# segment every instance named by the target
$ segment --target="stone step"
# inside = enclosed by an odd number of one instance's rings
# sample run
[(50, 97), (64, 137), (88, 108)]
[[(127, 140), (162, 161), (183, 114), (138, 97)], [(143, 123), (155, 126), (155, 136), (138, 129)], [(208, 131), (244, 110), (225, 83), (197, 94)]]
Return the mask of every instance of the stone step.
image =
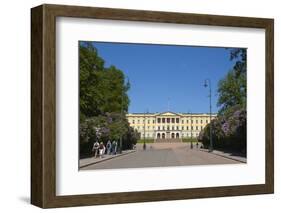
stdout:
[(178, 142), (182, 142), (182, 139), (180, 138), (172, 138), (168, 139), (155, 139), (154, 143), (155, 141), (155, 143), (160, 142), (174, 142), (174, 143)]

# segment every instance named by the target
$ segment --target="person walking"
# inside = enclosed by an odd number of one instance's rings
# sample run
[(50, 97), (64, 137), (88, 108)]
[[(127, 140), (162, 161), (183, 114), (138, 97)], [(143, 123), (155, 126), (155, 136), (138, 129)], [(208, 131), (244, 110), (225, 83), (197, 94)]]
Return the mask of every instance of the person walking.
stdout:
[(116, 142), (115, 150), (115, 154), (117, 154), (118, 148), (118, 142)]
[(115, 152), (116, 142), (115, 139), (112, 143), (112, 154), (115, 155), (116, 153)]
[(102, 154), (104, 157), (106, 150), (106, 146), (104, 144), (103, 148), (103, 152)]
[(99, 148), (99, 155), (101, 159), (103, 157), (105, 146), (104, 148), (103, 142), (101, 142)]
[(98, 153), (99, 145), (100, 145), (98, 141), (96, 141), (93, 146), (92, 151), (95, 158), (97, 157)]
[(113, 142), (114, 146), (113, 145), (112, 149), (115, 156), (117, 154), (117, 150), (118, 146), (117, 142), (114, 140)]
[(146, 143), (144, 143), (143, 146), (143, 150), (146, 150)]
[(111, 143), (109, 139), (106, 145), (106, 151), (109, 156), (111, 153), (112, 144)]

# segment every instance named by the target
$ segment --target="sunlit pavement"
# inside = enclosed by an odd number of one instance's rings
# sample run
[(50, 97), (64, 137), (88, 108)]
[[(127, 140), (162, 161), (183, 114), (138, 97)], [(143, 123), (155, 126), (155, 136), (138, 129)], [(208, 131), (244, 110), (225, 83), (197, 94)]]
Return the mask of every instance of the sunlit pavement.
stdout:
[(82, 168), (82, 170), (101, 169), (133, 168), (154, 167), (181, 166), (192, 165), (200, 165), (223, 164), (236, 164), (241, 162), (231, 159), (220, 156), (215, 154), (202, 151), (194, 144), (192, 150), (189, 143), (166, 143), (152, 143), (146, 145), (146, 150), (143, 150), (142, 144), (137, 144), (137, 151), (129, 154), (95, 164)]

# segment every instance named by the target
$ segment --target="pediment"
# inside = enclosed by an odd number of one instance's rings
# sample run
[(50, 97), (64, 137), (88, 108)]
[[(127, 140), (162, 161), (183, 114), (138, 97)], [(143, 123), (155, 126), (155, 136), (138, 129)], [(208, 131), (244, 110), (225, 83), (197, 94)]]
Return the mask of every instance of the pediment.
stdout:
[(158, 116), (174, 116), (179, 115), (179, 114), (172, 112), (168, 111), (168, 112), (159, 113)]

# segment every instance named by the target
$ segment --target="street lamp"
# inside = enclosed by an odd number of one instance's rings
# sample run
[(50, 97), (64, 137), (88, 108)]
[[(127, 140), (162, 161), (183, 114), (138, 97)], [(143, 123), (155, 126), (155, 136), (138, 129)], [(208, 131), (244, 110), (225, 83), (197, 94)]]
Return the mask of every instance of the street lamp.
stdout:
[(213, 147), (212, 132), (212, 125), (211, 121), (212, 113), (212, 106), (211, 99), (212, 95), (211, 86), (211, 81), (210, 79), (206, 79), (204, 85), (205, 88), (209, 87), (209, 101), (210, 113), (209, 117), (210, 115), (210, 139), (209, 152), (212, 152), (213, 151)]
[(192, 130), (193, 130), (192, 122), (192, 118), (191, 114), (192, 114), (190, 110), (189, 111), (190, 125), (190, 134), (191, 132), (190, 137), (190, 143), (191, 141), (190, 145), (191, 144), (190, 148), (193, 149), (193, 144), (192, 140), (193, 136)]
[(143, 150), (146, 150), (146, 117), (148, 113), (148, 109), (147, 111), (144, 115), (144, 139)]

